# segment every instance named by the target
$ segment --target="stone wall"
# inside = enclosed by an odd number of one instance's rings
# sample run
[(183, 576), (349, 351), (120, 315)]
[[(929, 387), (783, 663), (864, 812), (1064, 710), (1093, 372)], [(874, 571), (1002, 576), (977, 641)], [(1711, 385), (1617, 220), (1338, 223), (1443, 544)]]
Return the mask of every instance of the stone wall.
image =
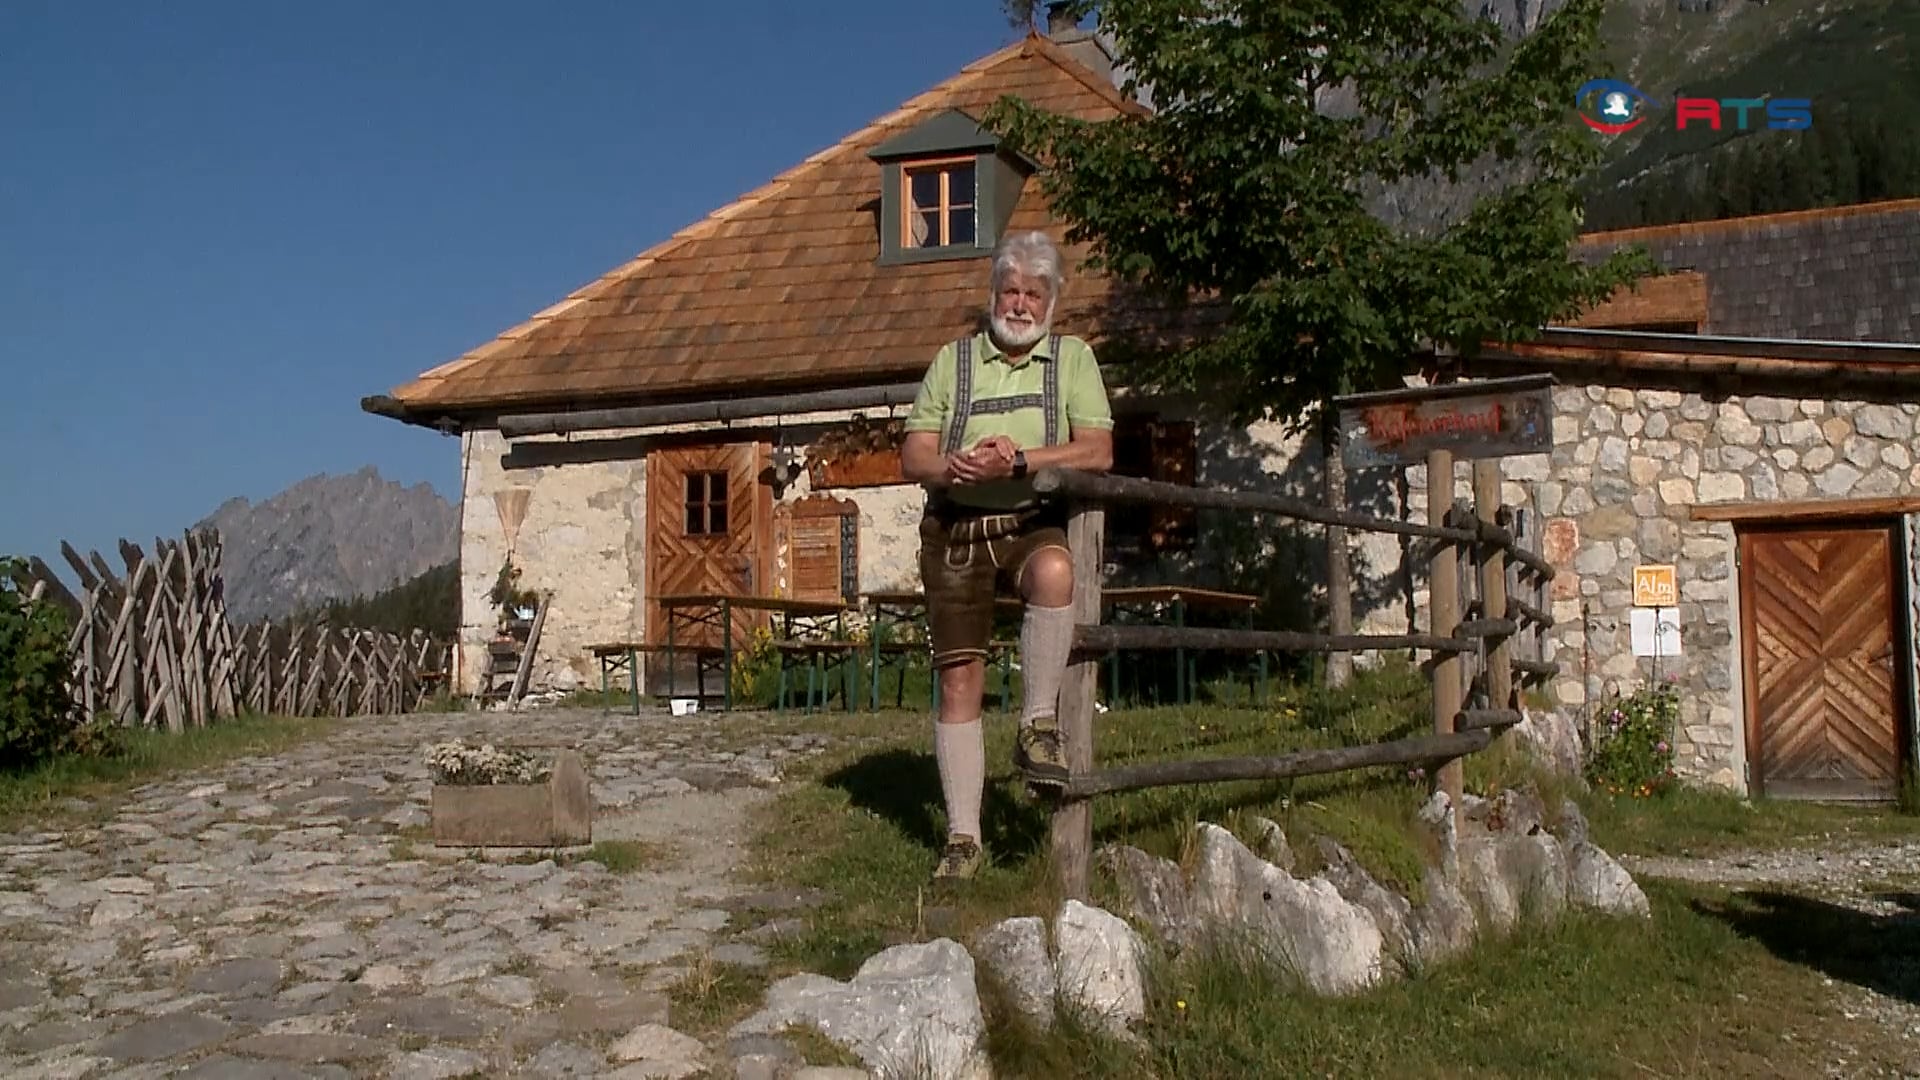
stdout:
[[(1306, 629), (1324, 617), (1326, 553), (1325, 527), (1278, 515), (1202, 510), (1196, 543), (1192, 552), (1120, 562), (1110, 555), (1109, 570), (1113, 584), (1183, 583), (1261, 595), (1260, 625), (1273, 629)], [(1318, 504), (1325, 498), (1324, 459), (1318, 441), (1274, 422), (1226, 425), (1190, 410), (1168, 410), (1168, 418), (1193, 420), (1196, 426), (1195, 482), (1200, 486), (1271, 493)], [(1349, 531), (1356, 630), (1365, 633), (1404, 633), (1412, 614), (1409, 587), (1401, 572), (1403, 540), (1391, 534)], [(1405, 479), (1394, 470), (1348, 471), (1349, 509), (1395, 520), (1405, 515)]]
[[(646, 470), (642, 459), (505, 467), (507, 441), (495, 430), (475, 430), (462, 436), (463, 472), (459, 691), (478, 693), (497, 616), (487, 599), (511, 544), (515, 562), (522, 570), (521, 587), (553, 593), (529, 682), (530, 690), (565, 690), (598, 685), (598, 670), (586, 646), (600, 642), (639, 639), (643, 621)], [(518, 490), (527, 492), (524, 518), (511, 538), (495, 496)]]
[[(1734, 528), (1728, 523), (1691, 520), (1693, 506), (1763, 501), (1883, 497), (1920, 493), (1920, 472), (1911, 449), (1920, 427), (1920, 406), (1747, 395), (1710, 399), (1698, 392), (1592, 385), (1556, 388), (1553, 453), (1502, 459), (1504, 500), (1533, 508), (1544, 523), (1543, 553), (1559, 570), (1552, 586), (1551, 658), (1562, 663), (1562, 675), (1550, 689), (1555, 703), (1584, 717), (1614, 694), (1629, 693), (1653, 676), (1652, 660), (1633, 656), (1631, 640), (1632, 571), (1639, 564), (1674, 564), (1679, 586), (1682, 657), (1663, 659), (1660, 677), (1677, 679), (1683, 694), (1676, 769), (1689, 779), (1745, 793), (1747, 780)], [(1417, 520), (1424, 520), (1425, 469), (1408, 469)], [(1460, 464), (1455, 497), (1470, 497), (1469, 465)], [(1420, 622), (1426, 619), (1427, 592), (1422, 581), (1414, 596)]]
[[(486, 598), (509, 551), (510, 535), (496, 496), (525, 491), (526, 510), (511, 543), (523, 587), (554, 593), (529, 681), (529, 692), (599, 687), (599, 670), (587, 646), (603, 642), (646, 639), (646, 437), (629, 432), (595, 432), (574, 436), (575, 447), (603, 439), (620, 448), (600, 460), (574, 460), (551, 465), (506, 464), (509, 442), (496, 431), (478, 430), (462, 435), (464, 471), (461, 538), (461, 611), (459, 692), (478, 692), (497, 615)], [(825, 491), (826, 495), (853, 500), (860, 508), (860, 589), (866, 591), (919, 588), (917, 529), (923, 497), (917, 484)], [(803, 445), (819, 425), (820, 417), (801, 417), (786, 431), (790, 442)], [(790, 502), (812, 493), (805, 474), (779, 492), (777, 501)], [(771, 438), (771, 432), (744, 430), (729, 435), (715, 429), (715, 438)], [(538, 447), (564, 443), (556, 439), (526, 439), (513, 444)], [(701, 430), (699, 425), (680, 425), (648, 434)]]
[[(1736, 790), (1746, 789), (1732, 526), (1690, 520), (1694, 504), (1904, 495), (1920, 492), (1920, 469), (1911, 450), (1920, 427), (1920, 406), (1755, 396), (1711, 400), (1698, 393), (1594, 385), (1556, 389), (1553, 452), (1502, 460), (1504, 501), (1535, 510), (1544, 524), (1544, 553), (1561, 571), (1552, 589), (1551, 658), (1561, 661), (1564, 673), (1550, 688), (1554, 703), (1578, 714), (1652, 676), (1650, 662), (1631, 655), (1631, 568), (1640, 563), (1674, 563), (1678, 569), (1684, 657), (1665, 662), (1685, 690), (1678, 762), (1688, 777)], [(479, 431), (464, 438), (462, 687), (475, 688), (493, 615), (485, 600), (508, 542), (493, 495), (516, 487), (528, 490), (528, 508), (515, 545), (526, 585), (555, 592), (532, 685), (545, 689), (598, 684), (586, 644), (644, 635), (645, 459), (505, 469), (499, 434)], [(1222, 517), (1203, 530), (1197, 551), (1122, 568), (1123, 581), (1194, 581), (1289, 598), (1306, 612), (1324, 597), (1322, 529), (1241, 515), (1244, 527)], [(1229, 427), (1202, 421), (1197, 480), (1204, 485), (1266, 490), (1317, 501), (1323, 488), (1319, 447), (1273, 424)], [(917, 589), (917, 526), (923, 494), (916, 485), (827, 490), (860, 506), (860, 589)], [(1394, 536), (1355, 535), (1356, 624), (1363, 633), (1390, 633), (1427, 625), (1424, 565), (1403, 573), (1404, 543)], [(1425, 521), (1425, 469), (1367, 470), (1350, 475), (1355, 510)], [(779, 494), (788, 501), (810, 494), (805, 474)], [(1455, 497), (1470, 498), (1469, 466), (1459, 465)], [(805, 445), (805, 426), (789, 429), (790, 445)]]

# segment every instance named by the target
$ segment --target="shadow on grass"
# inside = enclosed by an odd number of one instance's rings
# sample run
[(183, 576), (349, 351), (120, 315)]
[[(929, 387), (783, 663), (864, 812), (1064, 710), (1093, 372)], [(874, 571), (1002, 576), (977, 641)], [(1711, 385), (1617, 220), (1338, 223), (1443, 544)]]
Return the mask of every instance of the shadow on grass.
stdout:
[[(1391, 797), (1406, 781), (1393, 771), (1375, 769), (1289, 781), (1250, 781), (1194, 788), (1166, 788), (1095, 801), (1095, 846), (1112, 842), (1137, 844), (1154, 834), (1166, 834), (1176, 850), (1179, 838), (1172, 835), (1196, 820), (1225, 821), (1235, 812), (1255, 808), (1274, 815), (1289, 801), (1303, 809), (1328, 801)], [(824, 775), (822, 785), (845, 793), (851, 805), (887, 821), (911, 842), (937, 854), (947, 838), (944, 801), (936, 758), (929, 752), (897, 747), (868, 753)], [(1048, 856), (1052, 804), (1027, 798), (1019, 775), (1009, 770), (987, 777), (982, 808), (983, 841), (998, 865), (1019, 866)]]
[[(854, 807), (866, 810), (894, 824), (905, 836), (937, 853), (944, 845), (946, 836), (944, 800), (936, 758), (930, 753), (894, 748), (866, 755), (824, 776), (824, 786), (845, 792)], [(1048, 823), (1048, 809), (1018, 799), (1008, 776), (988, 776), (980, 814), (985, 844), (999, 863), (1020, 863), (1045, 852)]]
[(1695, 911), (1724, 922), (1736, 932), (1763, 945), (1777, 957), (1909, 1003), (1920, 1003), (1920, 894), (1902, 891), (1875, 894), (1875, 898), (1897, 905), (1899, 910), (1884, 914), (1863, 911), (1815, 898), (1774, 890), (1742, 890), (1722, 900), (1695, 900), (1690, 905)]

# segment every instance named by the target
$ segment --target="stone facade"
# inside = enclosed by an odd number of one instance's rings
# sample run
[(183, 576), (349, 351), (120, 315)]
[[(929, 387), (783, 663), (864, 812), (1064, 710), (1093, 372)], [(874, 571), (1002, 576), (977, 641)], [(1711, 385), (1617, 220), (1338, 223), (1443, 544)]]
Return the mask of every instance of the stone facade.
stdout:
[(1920, 488), (1912, 447), (1920, 427), (1920, 405), (1737, 395), (1711, 401), (1698, 393), (1586, 385), (1556, 389), (1555, 446), (1549, 468), (1518, 459), (1507, 475), (1522, 482), (1546, 525), (1546, 554), (1562, 571), (1553, 584), (1554, 637), (1565, 674), (1553, 689), (1558, 702), (1575, 707), (1591, 704), (1650, 675), (1650, 661), (1632, 656), (1628, 617), (1635, 564), (1676, 565), (1683, 656), (1664, 663), (1683, 688), (1678, 761), (1688, 776), (1738, 791), (1747, 790), (1735, 537), (1731, 524), (1691, 520), (1693, 505), (1912, 495)]
[[(1729, 523), (1692, 520), (1695, 505), (1904, 496), (1920, 493), (1920, 470), (1913, 449), (1920, 426), (1920, 405), (1739, 394), (1714, 398), (1680, 390), (1588, 385), (1556, 388), (1553, 452), (1502, 459), (1503, 501), (1535, 510), (1543, 527), (1543, 554), (1559, 571), (1551, 586), (1551, 658), (1562, 663), (1562, 675), (1550, 688), (1553, 703), (1583, 718), (1612, 695), (1629, 693), (1654, 676), (1651, 660), (1633, 656), (1630, 627), (1633, 567), (1642, 564), (1673, 564), (1680, 591), (1681, 657), (1663, 659), (1660, 677), (1677, 679), (1683, 693), (1676, 770), (1689, 779), (1744, 793), (1748, 788), (1735, 530)], [(1425, 469), (1408, 469), (1412, 520), (1425, 520)], [(1411, 605), (1425, 626), (1427, 601), (1424, 575), (1416, 571)], [(1470, 498), (1469, 467), (1460, 464), (1455, 497)], [(1387, 613), (1378, 629), (1405, 627)]]
[[(1637, 564), (1673, 564), (1680, 589), (1681, 657), (1663, 659), (1659, 677), (1677, 679), (1683, 692), (1676, 770), (1690, 780), (1744, 793), (1748, 788), (1735, 530), (1729, 523), (1692, 520), (1694, 506), (1800, 500), (1841, 500), (1920, 495), (1920, 405), (1749, 394), (1707, 395), (1699, 391), (1594, 384), (1557, 387), (1552, 453), (1502, 458), (1502, 500), (1535, 513), (1543, 555), (1558, 568), (1549, 596), (1554, 618), (1543, 657), (1561, 663), (1562, 675), (1546, 688), (1552, 704), (1581, 722), (1612, 695), (1629, 693), (1655, 675), (1651, 659), (1634, 657), (1631, 644), (1632, 573)], [(1257, 424), (1243, 433), (1215, 427), (1203, 439), (1198, 482), (1208, 485), (1251, 487), (1318, 500), (1322, 468), (1317, 445)], [(1362, 633), (1398, 633), (1429, 626), (1426, 566), (1405, 566), (1406, 545), (1385, 534), (1354, 534), (1355, 621)], [(1350, 501), (1358, 511), (1425, 522), (1427, 501), (1425, 468), (1413, 466), (1400, 477), (1391, 470), (1350, 471)], [(1217, 537), (1205, 536), (1190, 571), (1204, 575), (1226, 556)], [(1299, 552), (1317, 575), (1324, 565), (1316, 526)], [(1471, 500), (1470, 465), (1457, 465), (1455, 499)], [(1228, 587), (1256, 588), (1258, 579), (1226, 576)]]
[[(636, 640), (641, 625), (645, 578), (644, 546), (646, 474), (644, 460), (506, 467), (507, 441), (495, 430), (474, 430), (462, 435), (463, 481), (461, 544), (461, 623), (457, 688), (464, 694), (478, 693), (497, 616), (487, 597), (509, 552), (522, 570), (521, 586), (553, 594), (529, 683), (530, 688), (566, 690), (599, 683), (587, 645), (605, 641)], [(501, 506), (513, 492), (526, 491), (524, 518), (513, 528)]]
[[(522, 586), (554, 594), (529, 682), (532, 691), (597, 688), (600, 674), (588, 649), (594, 643), (646, 639), (646, 438), (704, 429), (702, 425), (679, 425), (645, 433), (600, 431), (573, 436), (575, 446), (601, 440), (627, 448), (628, 457), (542, 465), (509, 464), (509, 443), (495, 431), (478, 430), (463, 436), (462, 612), (460, 689), (477, 693), (496, 616), (486, 597), (511, 546)], [(1321, 527), (1235, 514), (1208, 518), (1193, 552), (1108, 562), (1117, 583), (1190, 582), (1261, 593), (1270, 625), (1293, 627), (1310, 622), (1324, 600), (1324, 543)], [(1193, 417), (1198, 423), (1196, 481), (1202, 485), (1275, 491), (1317, 503), (1324, 495), (1323, 464), (1318, 444), (1278, 424), (1224, 425)], [(917, 484), (827, 489), (822, 493), (855, 502), (859, 509), (859, 582), (861, 591), (918, 590), (918, 524), (924, 495)], [(1356, 590), (1356, 627), (1368, 633), (1403, 632), (1424, 589), (1410, 593), (1401, 576), (1401, 539), (1383, 534), (1351, 534)], [(1350, 478), (1356, 509), (1391, 517), (1404, 515), (1407, 493), (1397, 477), (1380, 472)], [(716, 437), (780, 439), (797, 448), (846, 416), (812, 414), (783, 419), (781, 429), (713, 430)], [(515, 491), (527, 492), (523, 520), (510, 531), (499, 497)], [(814, 493), (805, 472), (778, 493), (776, 502), (792, 502)], [(570, 440), (521, 439), (512, 446), (560, 444)]]
[[(1678, 568), (1683, 655), (1664, 662), (1684, 690), (1678, 766), (1691, 779), (1743, 792), (1747, 787), (1734, 529), (1730, 524), (1692, 520), (1694, 505), (1801, 499), (1839, 499), (1920, 494), (1920, 406), (1749, 395), (1709, 398), (1697, 392), (1588, 384), (1556, 388), (1553, 452), (1502, 459), (1504, 501), (1536, 512), (1543, 531), (1543, 553), (1560, 571), (1552, 586), (1549, 658), (1561, 661), (1563, 674), (1548, 688), (1554, 704), (1578, 716), (1653, 676), (1650, 662), (1631, 654), (1632, 567), (1667, 562)], [(501, 462), (506, 443), (493, 431), (467, 434), (463, 540), (463, 688), (475, 689), (493, 615), (484, 598), (508, 548), (509, 532), (494, 496), (516, 488), (528, 491), (526, 517), (512, 541), (528, 585), (555, 594), (532, 679), (535, 687), (561, 690), (598, 684), (588, 644), (645, 637), (645, 458), (508, 469)], [(1194, 552), (1109, 568), (1117, 581), (1193, 581), (1293, 598), (1305, 619), (1323, 595), (1321, 530), (1268, 518), (1241, 528), (1208, 527)], [(1317, 501), (1323, 488), (1319, 447), (1273, 424), (1232, 427), (1201, 424), (1196, 479), (1203, 485), (1269, 490)], [(923, 495), (915, 484), (827, 491), (859, 505), (861, 590), (918, 588), (916, 527)], [(1402, 539), (1382, 534), (1355, 534), (1356, 627), (1363, 633), (1393, 633), (1427, 625), (1425, 567), (1405, 568)], [(1350, 476), (1355, 510), (1425, 521), (1426, 476), (1418, 469), (1365, 471)], [(800, 445), (837, 416), (792, 420), (788, 444)], [(778, 496), (787, 502), (811, 494), (805, 473)], [(1469, 469), (1463, 462), (1456, 477), (1456, 498), (1470, 498)]]
[[(497, 615), (486, 598), (509, 551), (522, 571), (521, 586), (553, 594), (528, 686), (532, 691), (598, 688), (600, 674), (588, 647), (603, 642), (646, 640), (647, 501), (644, 439), (629, 456), (553, 464), (510, 464), (509, 441), (491, 429), (464, 434), (461, 557), (462, 616), (458, 686), (461, 693), (478, 693)], [(859, 508), (860, 589), (866, 591), (918, 588), (917, 530), (922, 496), (916, 484), (827, 491), (829, 495), (854, 501)], [(821, 416), (798, 417), (786, 435), (801, 444), (823, 427)], [(777, 502), (791, 502), (812, 493), (805, 473), (778, 494)], [(631, 432), (599, 432), (574, 437), (574, 444), (629, 439)], [(508, 521), (513, 492), (524, 492), (525, 510), (516, 528)], [(715, 439), (764, 437), (769, 433), (750, 431), (731, 436), (715, 428)], [(512, 445), (562, 444), (564, 440), (514, 440)], [(682, 434), (699, 426), (683, 425), (651, 434)]]

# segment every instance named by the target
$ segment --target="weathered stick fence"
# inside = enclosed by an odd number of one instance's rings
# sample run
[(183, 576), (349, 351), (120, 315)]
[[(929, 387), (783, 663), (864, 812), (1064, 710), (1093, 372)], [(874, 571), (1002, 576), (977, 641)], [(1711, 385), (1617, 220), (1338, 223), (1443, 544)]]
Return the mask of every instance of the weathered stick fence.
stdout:
[[(1036, 472), (1035, 489), (1070, 501), (1069, 540), (1075, 571), (1076, 642), (1059, 703), (1070, 776), (1053, 811), (1050, 854), (1064, 895), (1085, 898), (1091, 852), (1091, 799), (1099, 795), (1173, 785), (1298, 777), (1382, 766), (1434, 766), (1435, 784), (1461, 806), (1461, 758), (1485, 748), (1522, 718), (1519, 689), (1557, 674), (1558, 664), (1544, 659), (1545, 585), (1555, 570), (1515, 534), (1513, 511), (1502, 505), (1498, 462), (1474, 461), (1471, 502), (1455, 502), (1455, 464), (1449, 448), (1428, 450), (1428, 522), (1420, 523), (1341, 511), (1279, 496), (1051, 469)], [(1231, 509), (1421, 539), (1429, 565), (1429, 624), (1425, 633), (1338, 635), (1242, 629), (1100, 625), (1105, 505), (1140, 502), (1163, 507)], [(1363, 746), (1311, 749), (1275, 755), (1095, 768), (1093, 721), (1098, 656), (1114, 648), (1319, 652), (1424, 651), (1433, 688), (1432, 733)], [(1527, 656), (1515, 655), (1514, 642), (1530, 644)]]
[(81, 720), (108, 715), (121, 725), (185, 730), (246, 712), (304, 716), (394, 713), (415, 710), (443, 684), (451, 647), (417, 631), (407, 637), (352, 628), (255, 625), (235, 633), (226, 614), (219, 535), (207, 530), (186, 532), (180, 541), (155, 540), (153, 556), (123, 539), (118, 547), (126, 572), (122, 580), (97, 551), (84, 558), (65, 542), (60, 550), (81, 585), (76, 594), (37, 556), (27, 566), (31, 601), (56, 605), (65, 613), (70, 631), (68, 646), (76, 710)]

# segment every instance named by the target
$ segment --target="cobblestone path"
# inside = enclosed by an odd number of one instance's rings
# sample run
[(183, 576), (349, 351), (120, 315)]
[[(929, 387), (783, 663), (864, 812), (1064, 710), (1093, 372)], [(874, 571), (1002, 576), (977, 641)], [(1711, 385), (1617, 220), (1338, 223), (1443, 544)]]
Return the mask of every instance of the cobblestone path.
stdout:
[[(0, 1075), (15, 1077), (648, 1076), (733, 1075), (726, 1046), (706, 1046), (674, 1030), (665, 989), (703, 957), (750, 966), (765, 962), (741, 918), (774, 918), (806, 898), (747, 894), (737, 879), (748, 812), (769, 797), (783, 764), (825, 748), (823, 735), (770, 736), (752, 750), (727, 746), (710, 721), (543, 709), (519, 714), (443, 714), (351, 720), (328, 740), (139, 788), (109, 813), (64, 831), (0, 834)], [(427, 746), (452, 737), (577, 746), (586, 758), (595, 800), (595, 840), (639, 840), (650, 855), (628, 873), (565, 854), (436, 850), (428, 836)]]

